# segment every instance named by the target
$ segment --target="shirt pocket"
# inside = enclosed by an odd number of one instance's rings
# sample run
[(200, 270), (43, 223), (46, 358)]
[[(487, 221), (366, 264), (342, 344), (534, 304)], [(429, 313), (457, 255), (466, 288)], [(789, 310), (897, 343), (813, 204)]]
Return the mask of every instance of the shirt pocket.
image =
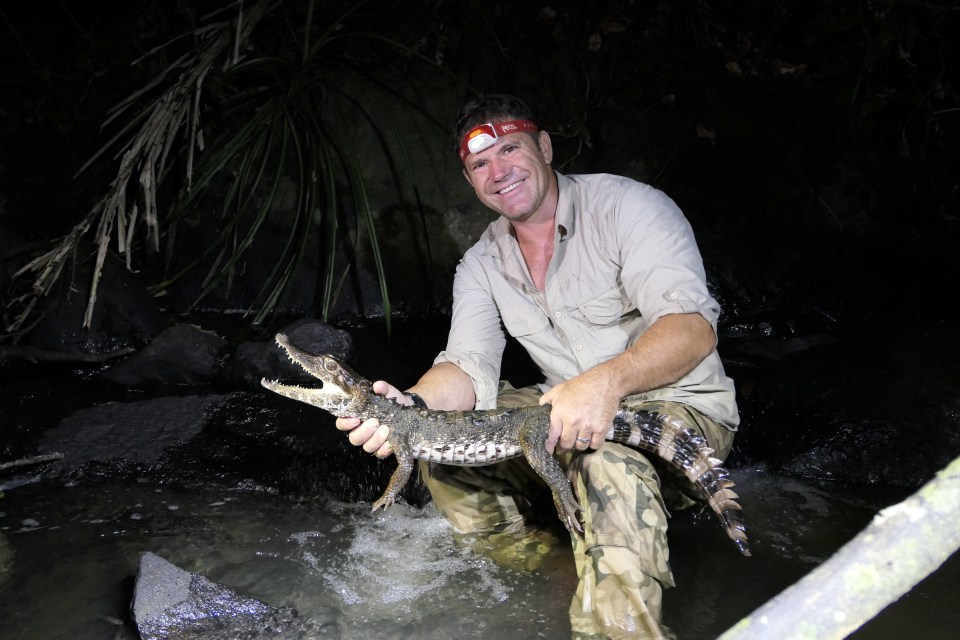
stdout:
[(597, 296), (577, 305), (578, 309), (588, 323), (597, 325), (606, 326), (617, 322), (629, 309), (628, 303), (619, 286), (615, 286)]
[(520, 339), (524, 337), (542, 333), (546, 331), (551, 327), (548, 318), (543, 314), (539, 312), (533, 312), (531, 313), (502, 313), (502, 320), (506, 330), (512, 337)]

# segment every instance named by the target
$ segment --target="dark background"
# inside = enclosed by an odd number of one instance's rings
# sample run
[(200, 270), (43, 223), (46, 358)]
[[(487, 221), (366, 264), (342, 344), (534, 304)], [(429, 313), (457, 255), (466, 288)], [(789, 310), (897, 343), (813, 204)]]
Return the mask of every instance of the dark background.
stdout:
[[(372, 80), (397, 92), (399, 127), (419, 141), (416, 169), (431, 216), (425, 232), (434, 242), (433, 280), (422, 277), (419, 263), (402, 261), (423, 248), (387, 195), (375, 198), (395, 303), (412, 320), (385, 334), (375, 278), (359, 259), (351, 271), (353, 297), (338, 308), (333, 321), (355, 336), (357, 370), (409, 385), (443, 343), (450, 279), (462, 239), (476, 235), (487, 220), (461, 179), (446, 130), (463, 98), (475, 92), (514, 92), (530, 103), (553, 138), (561, 171), (619, 173), (655, 185), (674, 197), (692, 223), (705, 260), (711, 289), (722, 305), (720, 348), (728, 373), (736, 380), (742, 423), (731, 465), (815, 479), (829, 496), (858, 495), (863, 485), (876, 485), (885, 505), (928, 480), (960, 452), (956, 305), (960, 187), (959, 9), (948, 2), (713, 1), (403, 2), (333, 2), (314, 4), (316, 33), (346, 34), (329, 51), (330, 90)], [(143, 87), (193, 44), (187, 34), (226, 3), (188, 0), (74, 2), (38, 0), (0, 4), (0, 299), (5, 327), (0, 334), (0, 365), (9, 343), (39, 344), (39, 336), (6, 327), (31, 284), (13, 274), (70, 230), (105, 192), (116, 173), (118, 156), (111, 152), (78, 176), (78, 169), (119, 130), (107, 120), (112, 107)], [(229, 428), (212, 428), (191, 446), (207, 457), (163, 473), (182, 480), (185, 469), (222, 481), (218, 463), (296, 496), (330, 488), (325, 473), (336, 473), (352, 492), (368, 457), (345, 444), (342, 435), (251, 410), (244, 395)], [(136, 384), (92, 391), (75, 379), (96, 381), (94, 367), (54, 369), (17, 362), (3, 372), (2, 459), (34, 454), (37, 435), (80, 406), (150, 395)], [(804, 495), (743, 483), (755, 514), (764, 500), (787, 515), (771, 519), (757, 546), (781, 555), (809, 548), (833, 550), (867, 522), (873, 510), (837, 508), (850, 514), (804, 508)], [(257, 29), (248, 55), (273, 56), (295, 69), (306, 2), (281, 1)], [(931, 637), (952, 627), (953, 566), (913, 599), (903, 626)], [(130, 275), (109, 277), (117, 299), (135, 298), (116, 284), (151, 285), (159, 273), (139, 238)], [(708, 603), (756, 580), (739, 569), (714, 571), (715, 581), (688, 578)], [(46, 331), (48, 349), (115, 348), (132, 342), (66, 340), (80, 316)], [(185, 311), (197, 282), (188, 280), (159, 301), (165, 313), (146, 338)], [(69, 264), (66, 285), (52, 295), (82, 300), (85, 278)], [(207, 306), (214, 314), (243, 307), (248, 301), (228, 292)], [(279, 242), (268, 236), (249, 277), (269, 267)], [(319, 307), (308, 295), (289, 308), (294, 318), (319, 317)], [(218, 126), (217, 95), (205, 98), (203, 122)], [(175, 251), (187, 253), (208, 238), (198, 226), (193, 244), (180, 239)], [(907, 637), (880, 618), (875, 637)], [(324, 436), (346, 450), (318, 455)], [(92, 242), (76, 251), (76, 267), (89, 262)], [(765, 580), (794, 578), (755, 564)], [(234, 321), (207, 317), (197, 324), (220, 329)], [(262, 345), (285, 319), (254, 336)], [(265, 396), (258, 387), (248, 393), (254, 408)], [(377, 479), (362, 488), (375, 496), (384, 484)], [(319, 279), (323, 256), (314, 256), (315, 279)], [(768, 598), (762, 586), (749, 597)]]
[[(656, 185), (676, 199), (695, 225), (727, 327), (794, 333), (825, 329), (835, 332), (882, 332), (903, 325), (929, 326), (948, 320), (957, 262), (960, 96), (957, 85), (958, 11), (950, 2), (724, 2), (720, 1), (499, 3), (439, 2), (371, 2), (359, 5), (322, 3), (326, 15), (347, 15), (343, 28), (392, 39), (440, 65), (429, 69), (411, 64), (402, 70), (421, 79), (442, 106), (454, 108), (471, 91), (515, 92), (531, 103), (556, 141), (559, 169), (570, 172), (602, 171), (625, 174)], [(74, 179), (74, 173), (115, 131), (100, 128), (110, 108), (150, 80), (174, 56), (176, 46), (130, 64), (198, 23), (205, 12), (223, 5), (206, 2), (38, 2), (5, 3), (0, 14), (0, 224), (38, 248), (66, 232), (108, 186), (116, 160), (111, 157)], [(282, 25), (307, 3), (285, 2), (263, 26), (257, 46), (283, 54)], [(347, 51), (356, 69), (398, 83), (381, 58)], [(442, 138), (454, 112), (435, 113), (437, 128), (423, 133)], [(451, 165), (417, 167), (422, 175), (440, 171), (450, 180)], [(6, 263), (5, 285), (14, 266)]]

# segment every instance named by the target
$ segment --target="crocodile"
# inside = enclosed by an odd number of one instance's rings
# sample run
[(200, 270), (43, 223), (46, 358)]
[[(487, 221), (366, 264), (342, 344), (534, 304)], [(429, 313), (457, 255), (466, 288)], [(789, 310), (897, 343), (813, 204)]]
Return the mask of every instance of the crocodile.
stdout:
[[(373, 511), (391, 506), (410, 478), (416, 459), (447, 465), (470, 466), (489, 465), (522, 455), (550, 488), (559, 517), (572, 534), (582, 536), (582, 527), (577, 517), (580, 506), (558, 461), (546, 450), (551, 408), (549, 404), (502, 409), (459, 411), (445, 411), (406, 406), (372, 391), (372, 383), (358, 375), (334, 356), (310, 354), (294, 345), (286, 334), (278, 333), (274, 339), (291, 360), (323, 385), (318, 388), (285, 384), (275, 380), (261, 379), (262, 386), (278, 394), (322, 409), (334, 415), (376, 419), (390, 426), (388, 440), (399, 463), (384, 493), (372, 506)], [(633, 410), (620, 406), (605, 439), (655, 454), (683, 473), (718, 517), (724, 530), (743, 555), (751, 555), (746, 530), (732, 480), (702, 436), (678, 418), (653, 411)]]

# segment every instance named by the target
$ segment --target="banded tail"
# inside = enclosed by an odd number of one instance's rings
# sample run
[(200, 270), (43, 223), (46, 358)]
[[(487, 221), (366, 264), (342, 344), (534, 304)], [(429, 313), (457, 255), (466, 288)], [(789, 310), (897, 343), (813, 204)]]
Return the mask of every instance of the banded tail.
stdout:
[(699, 490), (719, 519), (727, 534), (744, 556), (751, 556), (745, 525), (742, 516), (742, 508), (737, 501), (739, 496), (730, 488), (735, 486), (721, 460), (712, 456), (715, 452), (701, 435), (680, 420), (654, 412), (619, 409), (606, 439), (650, 452), (672, 464)]

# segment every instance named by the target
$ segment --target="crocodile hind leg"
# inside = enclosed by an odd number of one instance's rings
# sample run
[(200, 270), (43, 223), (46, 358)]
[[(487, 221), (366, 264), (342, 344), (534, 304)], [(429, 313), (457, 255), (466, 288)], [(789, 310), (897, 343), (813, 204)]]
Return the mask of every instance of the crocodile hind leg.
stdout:
[(547, 484), (551, 490), (558, 514), (568, 531), (582, 537), (583, 529), (577, 516), (580, 506), (559, 463), (546, 449), (546, 436), (549, 425), (529, 424), (521, 427), (519, 433), (519, 442), (525, 457), (530, 465)]
[(396, 502), (396, 498), (409, 480), (414, 466), (414, 458), (406, 442), (402, 443), (391, 443), (394, 449), (395, 455), (398, 461), (398, 466), (392, 475), (385, 491), (381, 497), (372, 505), (372, 511), (382, 508), (386, 508), (392, 505)]

